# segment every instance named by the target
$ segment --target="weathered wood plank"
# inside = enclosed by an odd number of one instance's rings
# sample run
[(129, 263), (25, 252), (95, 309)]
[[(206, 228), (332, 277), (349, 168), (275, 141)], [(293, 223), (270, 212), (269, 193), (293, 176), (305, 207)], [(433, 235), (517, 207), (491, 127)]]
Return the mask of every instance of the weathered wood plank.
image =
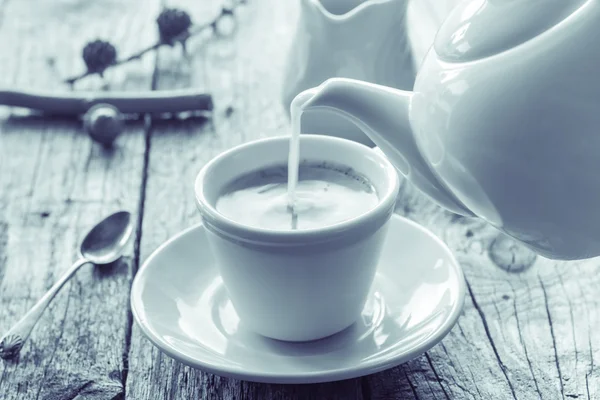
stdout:
[[(203, 164), (223, 150), (252, 139), (288, 132), (287, 122), (278, 101), (279, 96), (276, 78), (283, 65), (285, 50), (280, 40), (289, 36), (296, 11), (294, 3), (273, 2), (250, 5), (242, 17), (240, 31), (231, 44), (225, 40), (196, 49), (191, 65), (177, 63), (177, 49), (162, 52), (159, 65), (158, 88), (194, 86), (203, 87), (214, 94), (217, 105), (216, 115), (211, 123), (204, 126), (194, 126), (192, 122), (183, 123), (179, 126), (155, 127), (152, 132), (141, 253), (143, 259), (165, 240), (187, 226), (197, 222), (199, 218), (191, 191), (194, 177)], [(387, 398), (388, 393), (401, 393), (403, 398), (415, 398), (419, 395), (445, 396), (443, 388), (435, 378), (436, 374), (425, 358), (400, 370), (403, 377), (399, 383), (396, 372), (375, 375), (386, 385), (379, 385), (372, 394), (367, 378), (322, 385), (296, 386), (262, 385), (214, 377), (181, 365), (160, 354), (134, 326), (130, 358), (131, 373), (128, 379), (127, 397), (133, 399), (186, 398), (341, 398)], [(207, 14), (197, 3), (176, 2), (200, 17)], [(225, 112), (230, 105), (234, 113)], [(411, 382), (405, 375), (414, 376)]]
[[(141, 255), (144, 259), (165, 240), (179, 231), (199, 221), (192, 188), (195, 175), (204, 164), (223, 150), (253, 139), (285, 133), (288, 128), (284, 111), (279, 104), (278, 86), (272, 83), (283, 66), (281, 42), (288, 36), (293, 28), (296, 3), (273, 0), (251, 3), (240, 14), (240, 30), (233, 39), (222, 39), (218, 42), (205, 45), (189, 43), (193, 56), (190, 65), (177, 63), (177, 49), (167, 49), (159, 55), (158, 89), (191, 86), (204, 88), (215, 96), (216, 110), (212, 121), (203, 125), (190, 121), (164, 126), (155, 126), (152, 131), (150, 156), (141, 248)], [(127, 384), (127, 398), (134, 399), (252, 399), (361, 399), (360, 380), (310, 386), (263, 385), (216, 377), (184, 366), (163, 355), (144, 338), (138, 328), (134, 325), (130, 356), (130, 372)], [(195, 19), (211, 18), (211, 10), (218, 13), (218, 1), (208, 5), (189, 0), (172, 3), (190, 9)]]
[[(198, 220), (190, 186), (198, 169), (218, 152), (248, 140), (281, 133), (288, 127), (277, 102), (278, 93), (274, 78), (283, 65), (281, 38), (289, 36), (297, 5), (276, 1), (248, 7), (240, 34), (233, 40), (197, 47), (191, 66), (180, 65), (173, 49), (162, 52), (157, 87), (201, 86), (214, 93), (219, 109), (209, 125), (191, 121), (168, 125), (156, 123), (148, 143), (144, 143), (143, 129), (137, 126), (120, 139), (118, 150), (109, 155), (91, 144), (75, 122), (9, 119), (0, 128), (0, 170), (11, 172), (0, 174), (0, 329), (13, 323), (28, 309), (71, 261), (82, 233), (102, 215), (119, 207), (136, 210), (140, 184), (145, 181), (144, 148), (150, 148), (141, 254), (129, 249), (127, 258), (106, 271), (89, 268), (81, 272), (47, 312), (17, 363), (0, 363), (0, 398), (9, 399), (111, 398), (123, 393), (124, 367), (132, 367), (127, 384), (129, 399), (196, 398), (262, 398), (480, 399), (600, 398), (600, 371), (594, 362), (600, 357), (600, 339), (594, 334), (600, 326), (599, 302), (595, 296), (600, 278), (598, 260), (573, 263), (556, 263), (536, 257), (480, 222), (453, 216), (438, 209), (408, 185), (404, 185), (397, 211), (431, 228), (453, 248), (465, 270), (470, 287), (462, 318), (444, 342), (424, 356), (395, 369), (360, 379), (328, 384), (300, 386), (262, 385), (220, 378), (184, 367), (157, 352), (134, 327), (128, 362), (121, 357), (128, 349), (129, 317), (126, 313), (131, 259), (144, 258), (165, 239)], [(155, 7), (120, 6), (108, 0), (84, 5), (68, 1), (36, 6), (39, 13), (31, 15), (31, 1), (9, 3), (0, 32), (26, 39), (0, 43), (4, 75), (0, 79), (3, 84), (58, 88), (58, 80), (45, 65), (46, 56), (55, 56), (57, 69), (65, 74), (76, 71), (78, 54), (87, 34), (111, 37), (124, 52), (144, 44), (154, 29)], [(151, 58), (111, 75), (117, 86), (132, 88), (149, 87), (153, 63)], [(185, 0), (178, 3), (194, 11), (196, 18), (210, 17), (208, 8), (219, 4), (199, 5)]]
[[(600, 272), (600, 263), (597, 259), (580, 262), (555, 262), (537, 257), (514, 243), (480, 221), (461, 218), (431, 209), (430, 202), (409, 186), (403, 192), (399, 211), (430, 228), (447, 242), (454, 251), (463, 267), (469, 284), (469, 291), (463, 314), (458, 325), (444, 341), (429, 352), (433, 367), (437, 370), (443, 386), (451, 398), (532, 398), (598, 398), (598, 367), (593, 364), (598, 358), (598, 337), (590, 333), (600, 328), (598, 320), (598, 302), (591, 294), (595, 292)], [(502, 257), (492, 256), (497, 247), (504, 248)], [(498, 261), (511, 260), (512, 267)]]
[[(91, 142), (77, 121), (18, 117), (14, 114), (0, 124), (0, 284), (0, 331), (4, 332), (28, 310), (74, 260), (79, 242), (88, 229), (103, 216), (120, 208), (136, 213), (144, 162), (144, 129), (142, 125), (133, 126), (118, 140), (114, 151), (106, 151)], [(0, 399), (112, 399), (124, 391), (124, 354), (127, 350), (128, 310), (128, 291), (131, 279), (130, 266), (134, 253), (132, 244), (121, 261), (101, 269), (86, 265), (60, 293), (39, 322), (17, 360), (0, 363)], [(85, 42), (100, 37), (108, 38), (124, 53), (148, 44), (155, 34), (154, 19), (156, 9), (151, 2), (122, 2), (111, 0), (88, 2), (61, 0), (51, 2), (23, 1), (4, 2), (0, 44), (1, 82), (2, 86), (65, 90), (60, 78), (83, 70), (80, 53)], [(148, 89), (155, 61), (150, 57), (111, 76), (117, 88)], [(49, 67), (48, 58), (54, 59), (55, 69)], [(79, 87), (91, 87), (98, 84), (93, 82)]]
[[(599, 328), (598, 302), (594, 297), (600, 273), (597, 260), (578, 263), (558, 263), (538, 258), (479, 221), (461, 218), (442, 211), (408, 185), (404, 183), (397, 211), (427, 226), (448, 243), (464, 267), (469, 286), (464, 312), (456, 327), (443, 342), (421, 357), (400, 367), (364, 378), (329, 384), (300, 386), (262, 385), (220, 378), (187, 368), (161, 354), (134, 327), (130, 355), (131, 370), (127, 384), (127, 396), (132, 399), (195, 398), (253, 398), (268, 399), (299, 398), (434, 399), (521, 399), (598, 398), (598, 368), (594, 366), (600, 345), (592, 333)], [(231, 146), (260, 137), (281, 133), (288, 128), (278, 101), (278, 87), (275, 79), (283, 64), (282, 38), (288, 38), (296, 9), (296, 3), (271, 0), (249, 5), (238, 36), (233, 40), (195, 48), (191, 66), (180, 65), (171, 50), (162, 53), (159, 65), (158, 88), (192, 86), (204, 87), (215, 95), (217, 109), (214, 121), (201, 126), (189, 121), (169, 126), (154, 126), (151, 137), (141, 253), (144, 259), (167, 238), (199, 220), (191, 191), (195, 173), (212, 157)], [(176, 3), (194, 11), (196, 18), (211, 17), (205, 7), (217, 6), (182, 0)], [(234, 113), (224, 112), (231, 104)]]

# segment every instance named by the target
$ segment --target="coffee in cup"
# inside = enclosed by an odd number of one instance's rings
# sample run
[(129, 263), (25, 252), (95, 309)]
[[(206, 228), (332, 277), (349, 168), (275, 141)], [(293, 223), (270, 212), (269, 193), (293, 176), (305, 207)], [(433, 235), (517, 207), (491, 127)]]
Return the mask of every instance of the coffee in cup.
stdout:
[(279, 230), (291, 230), (314, 229), (336, 224), (363, 214), (376, 206), (379, 200), (376, 190), (369, 180), (349, 167), (323, 162), (303, 163), (299, 165), (297, 182), (294, 191), (294, 206), (290, 207), (288, 184), (288, 165), (277, 165), (250, 172), (236, 179), (224, 188), (224, 192), (216, 201), (216, 210), (226, 217), (246, 225), (254, 227)]

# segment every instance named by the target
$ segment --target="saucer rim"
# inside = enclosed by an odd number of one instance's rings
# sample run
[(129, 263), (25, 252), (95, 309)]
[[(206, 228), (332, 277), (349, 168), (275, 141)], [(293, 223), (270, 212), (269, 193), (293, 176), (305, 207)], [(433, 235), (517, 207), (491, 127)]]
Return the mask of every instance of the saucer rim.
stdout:
[(219, 376), (260, 383), (289, 384), (323, 383), (355, 378), (380, 372), (402, 364), (411, 360), (426, 352), (439, 343), (454, 327), (464, 307), (466, 291), (466, 283), (463, 271), (458, 261), (448, 246), (438, 237), (426, 228), (407, 218), (397, 214), (393, 214), (391, 220), (409, 225), (414, 228), (423, 232), (442, 248), (451, 262), (451, 267), (456, 275), (458, 283), (457, 288), (457, 300), (444, 322), (430, 335), (426, 339), (409, 350), (385, 359), (377, 358), (362, 363), (350, 365), (342, 368), (294, 373), (250, 372), (243, 369), (210, 362), (191, 357), (180, 351), (167, 342), (141, 318), (140, 311), (143, 307), (141, 296), (141, 286), (145, 270), (164, 249), (182, 237), (196, 230), (204, 229), (204, 223), (200, 222), (177, 233), (154, 250), (138, 270), (133, 280), (130, 295), (130, 305), (134, 321), (147, 339), (163, 353), (187, 366)]

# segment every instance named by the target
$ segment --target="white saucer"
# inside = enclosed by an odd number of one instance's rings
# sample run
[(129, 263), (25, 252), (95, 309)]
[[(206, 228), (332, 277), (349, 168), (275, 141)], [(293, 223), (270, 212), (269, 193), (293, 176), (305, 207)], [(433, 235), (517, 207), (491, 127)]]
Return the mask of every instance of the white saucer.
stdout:
[(417, 357), (439, 342), (453, 327), (462, 309), (465, 290), (464, 278), (460, 267), (447, 247), (436, 237), (420, 226), (402, 217), (393, 216), (373, 288), (360, 320), (345, 331), (319, 341), (300, 343), (283, 342), (265, 338), (244, 329), (231, 305), (209, 249), (203, 226), (199, 225), (186, 230), (165, 243), (150, 256), (139, 271), (133, 283), (131, 298), (133, 315), (144, 333), (161, 351), (187, 365), (219, 375), (257, 382), (280, 383), (312, 383), (346, 379), (365, 375), (388, 369)]

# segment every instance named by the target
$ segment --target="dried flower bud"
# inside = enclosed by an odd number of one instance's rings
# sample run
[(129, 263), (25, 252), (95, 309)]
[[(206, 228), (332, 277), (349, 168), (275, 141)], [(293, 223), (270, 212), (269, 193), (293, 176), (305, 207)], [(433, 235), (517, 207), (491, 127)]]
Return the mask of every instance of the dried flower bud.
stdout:
[(104, 70), (116, 62), (117, 56), (116, 48), (109, 42), (100, 40), (96, 40), (88, 43), (83, 49), (82, 56), (89, 72), (102, 74)]
[(158, 25), (159, 32), (161, 40), (165, 43), (173, 44), (174, 39), (188, 31), (192, 24), (190, 15), (185, 11), (173, 8), (164, 9), (159, 15), (156, 21)]
[(97, 104), (88, 110), (84, 117), (84, 127), (86, 131), (93, 140), (106, 146), (111, 146), (115, 140), (123, 130), (123, 116), (117, 108), (108, 104)]

